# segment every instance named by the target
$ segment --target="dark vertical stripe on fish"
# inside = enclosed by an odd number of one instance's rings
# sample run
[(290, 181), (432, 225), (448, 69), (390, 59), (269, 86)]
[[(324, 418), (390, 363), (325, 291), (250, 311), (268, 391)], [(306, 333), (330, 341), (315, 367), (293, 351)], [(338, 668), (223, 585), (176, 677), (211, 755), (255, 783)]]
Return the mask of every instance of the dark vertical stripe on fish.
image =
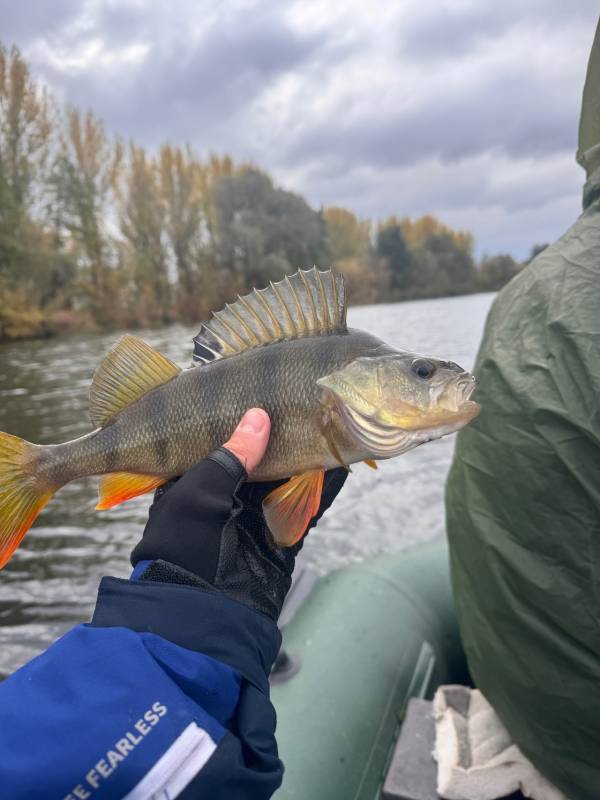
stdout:
[(110, 424), (103, 429), (102, 434), (105, 439), (105, 444), (103, 450), (103, 462), (107, 473), (119, 471), (119, 464), (121, 452), (120, 443), (121, 438), (118, 429), (118, 425)]
[[(152, 444), (156, 462), (160, 472), (168, 472), (167, 468), (169, 463), (170, 450), (168, 437), (164, 435), (160, 435), (155, 437)], [(161, 388), (154, 390), (153, 402), (156, 419), (161, 420), (168, 418), (168, 407), (169, 403), (165, 393)]]

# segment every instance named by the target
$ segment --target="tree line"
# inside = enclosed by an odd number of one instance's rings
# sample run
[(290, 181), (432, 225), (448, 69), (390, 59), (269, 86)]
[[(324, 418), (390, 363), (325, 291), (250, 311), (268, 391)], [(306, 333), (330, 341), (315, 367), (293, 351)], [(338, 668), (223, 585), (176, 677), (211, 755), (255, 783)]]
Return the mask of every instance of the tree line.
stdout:
[(33, 75), (18, 49), (0, 47), (0, 339), (13, 339), (96, 327), (119, 328), (164, 324), (178, 320), (196, 322), (237, 294), (278, 279), (302, 266), (334, 266), (345, 274), (351, 303), (368, 303), (500, 289), (522, 266), (508, 255), (491, 256), (475, 263), (472, 235), (449, 228), (430, 215), (416, 220), (393, 217), (375, 224), (339, 207), (314, 209), (299, 195), (276, 187), (268, 174), (251, 163), (236, 163), (228, 156), (197, 157), (191, 148), (166, 144), (152, 154), (136, 143), (109, 136), (101, 120), (92, 113), (60, 106)]

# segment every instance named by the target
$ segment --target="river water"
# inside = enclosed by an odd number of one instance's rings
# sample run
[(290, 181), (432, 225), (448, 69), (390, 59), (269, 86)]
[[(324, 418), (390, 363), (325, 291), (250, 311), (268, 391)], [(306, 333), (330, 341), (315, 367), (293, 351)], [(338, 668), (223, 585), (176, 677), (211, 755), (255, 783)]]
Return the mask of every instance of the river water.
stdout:
[[(92, 478), (64, 486), (43, 512), (8, 566), (0, 574), (0, 678), (39, 652), (68, 627), (89, 619), (101, 575), (126, 576), (129, 571), (128, 554), (142, 533), (150, 496), (136, 498), (113, 510), (96, 513), (96, 480)], [(437, 537), (444, 530), (443, 485), (452, 456), (453, 436), (427, 444), (396, 459), (380, 463), (377, 472), (362, 464), (355, 466), (335, 504), (308, 539), (303, 552), (305, 561), (322, 573), (349, 562)], [(84, 335), (62, 340), (24, 342), (0, 346), (0, 429), (38, 443), (56, 443), (79, 436), (90, 429), (87, 407), (88, 386), (95, 368), (117, 335)], [(351, 308), (348, 320), (353, 327), (366, 329), (394, 346), (454, 361), (468, 369), (472, 367), (493, 294)], [(197, 329), (178, 325), (137, 334), (180, 365), (190, 364), (191, 340)]]

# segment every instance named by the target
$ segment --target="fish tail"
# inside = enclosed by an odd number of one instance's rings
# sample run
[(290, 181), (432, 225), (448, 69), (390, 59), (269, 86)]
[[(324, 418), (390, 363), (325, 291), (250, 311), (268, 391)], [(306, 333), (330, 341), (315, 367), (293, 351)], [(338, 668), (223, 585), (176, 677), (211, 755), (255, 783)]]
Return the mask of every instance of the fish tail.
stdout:
[(5, 566), (40, 512), (59, 487), (51, 487), (35, 473), (38, 460), (38, 451), (43, 449), (24, 440), (0, 431), (0, 569)]

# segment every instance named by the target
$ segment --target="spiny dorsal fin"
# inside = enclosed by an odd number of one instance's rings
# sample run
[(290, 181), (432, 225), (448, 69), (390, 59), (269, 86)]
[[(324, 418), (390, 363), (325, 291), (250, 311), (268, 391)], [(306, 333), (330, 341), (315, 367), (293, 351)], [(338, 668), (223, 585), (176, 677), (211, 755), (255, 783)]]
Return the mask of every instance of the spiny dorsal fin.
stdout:
[(266, 288), (238, 298), (236, 302), (215, 313), (209, 321), (203, 324), (200, 331), (194, 340), (194, 363), (205, 363), (237, 354), (245, 350), (284, 340), (346, 331), (346, 307), (343, 277), (330, 271), (319, 271), (314, 267), (309, 270), (302, 270)]
[(105, 425), (116, 413), (136, 401), (149, 391), (169, 381), (181, 372), (180, 368), (160, 353), (138, 338), (130, 335), (125, 335), (114, 345), (96, 371), (90, 389), (90, 414), (92, 423), (98, 427)]

